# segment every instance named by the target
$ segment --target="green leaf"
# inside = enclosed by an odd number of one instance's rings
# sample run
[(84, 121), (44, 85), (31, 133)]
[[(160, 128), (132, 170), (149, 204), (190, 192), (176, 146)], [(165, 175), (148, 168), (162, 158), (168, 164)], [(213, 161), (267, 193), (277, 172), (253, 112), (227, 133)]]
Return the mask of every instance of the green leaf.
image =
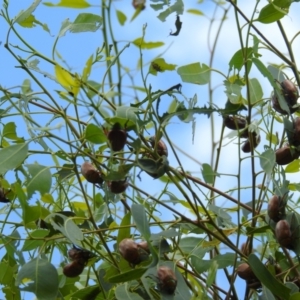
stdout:
[(101, 26), (103, 21), (101, 16), (89, 13), (80, 13), (76, 18), (74, 22), (70, 25), (69, 30), (69, 31), (73, 33), (86, 32), (94, 32), (98, 30)]
[(0, 284), (5, 285), (11, 285), (13, 281), (14, 277), (14, 273), (16, 272), (16, 268), (14, 267), (13, 269), (8, 263), (2, 262), (0, 264)]
[(267, 133), (266, 136), (266, 140), (271, 142), (273, 144), (278, 145), (279, 141), (278, 143), (278, 139), (276, 135), (271, 133)]
[(284, 299), (289, 299), (290, 289), (285, 286), (272, 275), (258, 257), (254, 254), (250, 254), (248, 258), (248, 262), (252, 270), (256, 276), (261, 282), (264, 285), (275, 295), (283, 298)]
[(16, 124), (14, 122), (10, 122), (6, 124), (5, 123), (3, 130), (3, 137), (9, 139), (14, 140), (18, 142), (24, 142), (24, 140), (23, 138), (19, 138), (16, 133)]
[(210, 79), (210, 69), (207, 65), (203, 64), (201, 65), (198, 61), (197, 63), (193, 63), (188, 65), (182, 66), (177, 69), (177, 72), (180, 76), (183, 82), (187, 82), (202, 85), (209, 83)]
[(140, 168), (155, 179), (156, 179), (164, 175), (167, 170), (168, 170), (169, 164), (168, 160), (166, 156), (162, 156), (159, 160), (156, 161), (152, 159), (148, 158), (144, 158), (138, 159), (138, 163)]
[(260, 10), (260, 13), (258, 18), (259, 19), (255, 20), (265, 24), (272, 23), (277, 21), (284, 17), (288, 12), (288, 9), (284, 10), (280, 9), (276, 6), (271, 3), (268, 4)]
[[(25, 240), (24, 244), (22, 248), (22, 251), (30, 251), (39, 247), (43, 245), (44, 241), (41, 239), (45, 237), (50, 233), (48, 232), (50, 231), (46, 230), (39, 229), (32, 232), (31, 233), (31, 238)], [(34, 239), (35, 238), (37, 239)]]
[(142, 49), (148, 49), (146, 50), (156, 48), (163, 46), (165, 44), (162, 42), (145, 42), (143, 38), (139, 37), (141, 38), (138, 38), (131, 42), (134, 44), (134, 45)]
[(270, 175), (272, 173), (274, 165), (275, 165), (276, 161), (275, 153), (273, 149), (268, 149), (260, 155), (260, 165), (265, 172)]
[(146, 272), (147, 268), (139, 268), (137, 269), (131, 270), (127, 272), (122, 273), (108, 278), (108, 282), (113, 283), (121, 283), (133, 280), (140, 279), (142, 275)]
[(256, 78), (254, 78), (249, 80), (249, 84), (250, 100), (251, 104), (258, 104), (258, 102), (262, 100), (263, 95), (263, 91), (259, 82)]
[(295, 173), (299, 171), (300, 167), (300, 160), (298, 159), (296, 159), (290, 163), (286, 166), (285, 171), (287, 173)]
[(26, 165), (27, 168), (31, 177), (29, 181), (28, 180), (27, 188), (28, 198), (30, 199), (34, 193), (35, 191), (39, 191), (42, 195), (46, 193), (49, 193), (51, 187), (52, 181), (52, 177), (49, 168), (36, 163), (34, 164), (30, 164)]
[(8, 170), (12, 170), (17, 167), (21, 165), (26, 158), (28, 154), (28, 145), (29, 144), (25, 143), (23, 144), (19, 144), (10, 146), (0, 150), (0, 155), (1, 159), (0, 164), (0, 174), (5, 174)]
[(218, 269), (218, 265), (217, 261), (213, 261), (213, 262), (210, 267), (208, 271), (208, 273), (206, 283), (207, 287), (210, 287), (213, 283), (216, 277), (216, 274)]
[[(59, 283), (57, 270), (53, 265), (46, 260), (42, 259), (36, 258), (22, 266), (17, 275), (16, 281), (16, 285), (22, 290), (29, 291), (35, 294), (38, 299), (43, 300), (55, 300), (57, 296)], [(29, 278), (32, 281), (24, 287), (20, 286), (24, 281), (25, 285)]]
[(165, 11), (162, 12), (157, 16), (163, 23), (169, 15), (175, 12), (178, 15), (182, 15), (184, 11), (184, 4), (182, 0), (176, 0), (176, 1), (173, 5), (169, 6), (168, 7)]
[(61, 0), (58, 4), (54, 4), (50, 2), (43, 2), (44, 5), (52, 7), (56, 6), (61, 7), (75, 8), (78, 9), (86, 8), (90, 7), (90, 4), (84, 0)]
[(204, 15), (202, 11), (195, 9), (188, 9), (187, 12), (193, 14), (197, 15), (202, 16)]
[(90, 76), (92, 64), (93, 64), (93, 53), (88, 59), (85, 66), (83, 71), (82, 78), (83, 81), (87, 81), (88, 77)]
[(224, 82), (225, 88), (225, 92), (231, 104), (241, 104), (243, 101), (242, 95), (241, 94), (242, 86), (241, 82), (237, 81), (235, 83), (231, 83), (230, 81), (225, 80)]
[(118, 245), (123, 239), (131, 237), (130, 236), (130, 226), (129, 226), (131, 223), (131, 214), (129, 211), (123, 218), (121, 222), (119, 232), (118, 230), (117, 243)]
[(165, 70), (171, 71), (175, 70), (176, 66), (177, 65), (171, 64), (166, 63), (164, 59), (162, 58), (156, 58), (158, 59), (153, 60), (150, 65), (149, 72), (150, 74), (157, 75), (157, 72), (162, 72), (167, 71)]
[(116, 10), (117, 18), (119, 22), (122, 26), (124, 25), (127, 19), (126, 15), (121, 11), (120, 10)]
[(103, 129), (96, 125), (92, 124), (88, 124), (85, 130), (85, 136), (86, 140), (87, 140), (94, 144), (102, 144), (106, 142), (107, 142), (107, 137), (104, 132)]
[(23, 10), (16, 16), (15, 21), (15, 22), (19, 23), (19, 24), (23, 22), (28, 18), (31, 16), (31, 15), (35, 10), (39, 4), (40, 4), (41, 0), (35, 0), (30, 6), (29, 8), (24, 11)]
[(251, 47), (248, 48), (246, 48), (238, 50), (233, 56), (229, 62), (230, 70), (231, 72), (232, 68), (233, 68), (239, 71), (242, 69), (245, 64), (246, 61), (249, 61), (248, 70), (249, 73), (251, 66), (251, 61), (250, 61), (253, 55), (253, 48)]
[[(101, 292), (99, 285), (92, 285), (94, 286), (90, 286), (84, 287), (76, 291), (70, 295), (70, 299), (77, 299), (86, 300), (93, 299), (97, 299), (97, 295)], [(102, 286), (103, 288), (103, 285)]]
[(118, 285), (115, 290), (115, 295), (116, 299), (121, 300), (142, 300), (145, 298), (141, 298), (137, 293), (131, 292), (128, 285), (126, 284), (120, 284), (122, 285)]
[(203, 164), (202, 165), (202, 175), (206, 183), (213, 184), (215, 176), (218, 176), (219, 178), (219, 174), (214, 172), (210, 165), (205, 163)]
[(131, 209), (132, 216), (134, 220), (137, 227), (137, 228), (146, 240), (150, 240), (149, 239), (151, 235), (149, 225), (146, 214), (145, 209), (143, 205), (133, 203)]

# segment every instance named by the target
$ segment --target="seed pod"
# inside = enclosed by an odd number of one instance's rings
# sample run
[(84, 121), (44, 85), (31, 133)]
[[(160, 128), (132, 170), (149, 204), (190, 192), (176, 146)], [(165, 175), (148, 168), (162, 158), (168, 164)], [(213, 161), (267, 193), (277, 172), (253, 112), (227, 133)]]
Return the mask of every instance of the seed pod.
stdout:
[(63, 270), (63, 274), (67, 277), (71, 277), (71, 278), (79, 276), (82, 273), (85, 266), (85, 264), (83, 264), (79, 261), (76, 261), (76, 260), (71, 263), (64, 266)]
[(128, 182), (126, 178), (125, 180), (117, 181), (112, 181), (108, 183), (108, 187), (109, 186), (111, 192), (115, 194), (119, 194), (124, 192), (128, 186)]
[(101, 173), (90, 163), (86, 161), (86, 162), (83, 163), (81, 167), (81, 172), (82, 174), (88, 182), (95, 184), (101, 185), (103, 182), (103, 178), (101, 177)]
[(150, 254), (150, 252), (148, 244), (146, 241), (141, 241), (143, 242), (140, 242), (137, 244), (138, 246), (139, 247), (145, 251), (149, 254)]
[(145, 5), (146, 0), (133, 0), (132, 3), (133, 7), (136, 9), (144, 10), (146, 6)]
[(119, 244), (119, 251), (122, 257), (129, 262), (133, 266), (138, 264), (147, 259), (148, 259), (148, 253), (147, 253), (140, 247), (138, 245), (134, 240), (127, 238), (122, 240)]
[(126, 143), (127, 139), (127, 133), (126, 131), (121, 129), (121, 125), (118, 122), (113, 125), (112, 129), (108, 132), (107, 136), (110, 143), (111, 149), (114, 151), (121, 151), (124, 147)]
[(299, 158), (300, 153), (295, 150), (293, 154), (291, 153), (290, 146), (287, 145), (283, 147), (276, 150), (275, 154), (276, 158), (276, 163), (279, 165), (285, 165), (290, 163), (295, 159)]
[(239, 116), (232, 116), (226, 115), (228, 116), (223, 117), (224, 121), (224, 125), (228, 128), (234, 130), (238, 130), (243, 129), (245, 128), (247, 124), (246, 119)]
[(287, 79), (281, 82), (281, 86), (283, 91), (283, 95), (288, 104), (290, 108), (296, 104), (299, 97), (298, 89), (294, 83)]
[(268, 207), (268, 214), (269, 218), (275, 222), (277, 222), (281, 220), (285, 217), (285, 204), (286, 204), (283, 198), (279, 196), (275, 195), (273, 195), (273, 197), (269, 200)]
[(258, 281), (258, 280), (251, 268), (247, 263), (243, 263), (239, 265), (236, 270), (238, 276), (243, 279), (248, 281), (252, 281), (253, 280)]
[(243, 145), (241, 149), (244, 153), (250, 153), (252, 148), (256, 148), (260, 142), (260, 135), (256, 136), (258, 135), (254, 132), (252, 134), (252, 140), (247, 139), (245, 143)]
[[(168, 150), (166, 144), (161, 140), (159, 140), (156, 147), (157, 153), (160, 156), (164, 156), (162, 155), (168, 156)], [(153, 148), (155, 147), (155, 141), (156, 137), (154, 136), (149, 139), (149, 141), (150, 143)]]
[(291, 250), (293, 249), (293, 238), (289, 223), (285, 220), (281, 220), (276, 224), (275, 231), (275, 235), (278, 242), (281, 246)]
[(173, 270), (166, 266), (160, 266), (158, 270), (157, 275), (159, 280), (158, 287), (162, 293), (165, 293), (170, 295), (174, 294), (177, 284), (177, 279)]

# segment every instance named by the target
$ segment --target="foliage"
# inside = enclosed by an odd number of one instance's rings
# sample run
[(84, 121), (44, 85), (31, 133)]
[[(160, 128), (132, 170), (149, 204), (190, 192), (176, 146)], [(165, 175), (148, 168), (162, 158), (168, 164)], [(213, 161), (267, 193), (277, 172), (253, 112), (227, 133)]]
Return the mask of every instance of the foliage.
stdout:
[[(117, 1), (62, 0), (58, 3), (37, 0), (14, 16), (10, 10), (16, 0), (3, 0), (1, 18), (7, 25), (4, 47), (25, 76), (22, 84), (13, 73), (14, 86), (6, 87), (0, 82), (1, 119), (0, 162), (1, 242), (0, 282), (5, 299), (23, 299), (30, 291), (39, 299), (236, 299), (299, 299), (299, 257), (300, 253), (299, 178), (290, 176), (300, 171), (300, 111), (298, 102), (300, 79), (295, 55), (299, 32), (291, 37), (284, 24), (290, 13), (299, 9), (299, 1), (281, 0), (243, 4), (238, 1), (200, 1), (192, 4), (182, 0), (162, 1)], [(184, 65), (167, 52), (175, 46), (169, 41), (185, 36), (185, 42), (177, 50), (188, 51), (189, 45), (200, 37), (185, 31), (189, 18), (208, 22), (208, 56), (190, 57)], [(224, 66), (216, 54), (228, 47), (217, 43), (224, 37), (240, 45), (230, 53)], [(52, 17), (61, 9), (75, 18), (66, 18), (54, 34), (52, 27), (60, 25), (58, 19)], [(152, 23), (141, 26), (133, 35), (127, 33), (151, 12)], [(71, 62), (73, 56), (77, 61), (82, 53), (87, 56), (81, 70)], [(94, 48), (85, 48), (85, 36), (98, 42)], [(37, 42), (51, 45), (51, 49), (44, 48), (31, 38), (37, 34), (43, 37)], [(172, 29), (167, 39), (165, 33), (166, 20), (172, 20)], [(67, 40), (79, 41), (76, 47), (61, 46)], [(236, 34), (223, 30), (229, 21)], [(268, 37), (268, 32), (277, 27), (280, 34)], [(198, 89), (194, 95), (184, 92), (191, 86)], [(51, 15), (51, 25), (40, 21)], [(198, 145), (197, 152), (192, 152), (192, 142)], [(279, 38), (286, 48), (277, 48)], [(185, 144), (187, 134), (191, 144)], [(152, 29), (158, 23), (159, 30)]]

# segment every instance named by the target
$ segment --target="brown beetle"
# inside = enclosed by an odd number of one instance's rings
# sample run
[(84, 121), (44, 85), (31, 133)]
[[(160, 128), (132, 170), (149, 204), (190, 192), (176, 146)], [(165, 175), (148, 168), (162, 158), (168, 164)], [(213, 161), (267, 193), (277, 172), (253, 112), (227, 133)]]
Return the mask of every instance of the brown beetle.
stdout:
[(276, 195), (273, 195), (269, 201), (268, 206), (268, 210), (267, 208), (269, 218), (275, 222), (277, 222), (285, 218), (285, 206), (286, 204), (285, 197), (286, 196), (282, 197)]
[(10, 201), (10, 200), (6, 198), (6, 193), (7, 195), (10, 191), (10, 190), (5, 193), (3, 188), (0, 188), (0, 202), (3, 203), (9, 203)]
[(298, 151), (294, 150), (294, 152), (292, 155), (291, 150), (289, 145), (285, 145), (285, 146), (276, 150), (275, 155), (276, 159), (276, 163), (279, 165), (285, 165), (290, 163), (295, 159), (299, 158), (300, 153)]
[(86, 264), (90, 258), (91, 258), (95, 255), (93, 253), (85, 249), (81, 249), (74, 246), (72, 246), (74, 247), (68, 250), (68, 255), (71, 261), (76, 261), (74, 260), (83, 262), (83, 264)]
[(161, 266), (158, 268), (157, 275), (159, 280), (158, 287), (161, 292), (164, 293), (171, 295), (174, 294), (175, 290), (177, 286), (177, 279), (173, 270), (166, 266)]
[(112, 129), (108, 132), (107, 136), (110, 143), (111, 149), (114, 151), (121, 151), (124, 147), (126, 143), (127, 139), (127, 133), (125, 130), (121, 129), (121, 125), (118, 122), (113, 125)]
[(276, 224), (275, 231), (275, 235), (277, 240), (280, 245), (281, 246), (291, 250), (293, 249), (293, 235), (291, 231), (289, 223), (285, 220), (281, 220)]
[(88, 182), (101, 186), (104, 180), (103, 179), (101, 176), (101, 173), (90, 163), (86, 161), (86, 162), (83, 163), (81, 167), (81, 172), (82, 174)]
[[(162, 155), (168, 156), (168, 150), (166, 144), (161, 140), (160, 139), (157, 143), (156, 147), (157, 153), (160, 156), (164, 156)], [(149, 139), (149, 141), (150, 143), (153, 148), (155, 147), (155, 143), (156, 137), (154, 136)]]
[(147, 259), (148, 259), (149, 254), (140, 246), (133, 240), (128, 238), (124, 238), (119, 244), (119, 251), (122, 257), (126, 260), (132, 265), (134, 266), (138, 264)]
[(124, 180), (116, 181), (114, 181), (108, 182), (108, 186), (111, 192), (115, 194), (119, 194), (125, 192), (129, 184), (128, 183), (127, 179)]

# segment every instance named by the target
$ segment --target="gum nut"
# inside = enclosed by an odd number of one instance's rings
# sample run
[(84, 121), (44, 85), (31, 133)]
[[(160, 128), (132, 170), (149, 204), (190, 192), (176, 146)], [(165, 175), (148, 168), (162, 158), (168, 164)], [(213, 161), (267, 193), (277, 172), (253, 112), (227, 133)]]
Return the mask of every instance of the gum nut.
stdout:
[(280, 106), (277, 96), (276, 97), (275, 92), (272, 96), (271, 100), (272, 104), (272, 108), (276, 111), (284, 115), (287, 115), (288, 113), (287, 111), (283, 110)]
[(236, 270), (238, 276), (243, 279), (248, 281), (249, 280), (257, 280), (256, 276), (255, 275), (250, 266), (246, 263), (243, 263), (239, 265)]
[(109, 131), (107, 136), (110, 143), (111, 149), (114, 151), (121, 151), (124, 147), (126, 143), (127, 139), (127, 133), (125, 130), (121, 129), (121, 127), (119, 123), (115, 123), (111, 130)]
[(85, 265), (78, 261), (73, 261), (73, 262), (64, 266), (63, 270), (63, 274), (67, 277), (71, 277), (71, 278), (79, 276), (82, 273), (85, 266)]
[(81, 167), (81, 172), (82, 174), (88, 182), (101, 185), (103, 182), (103, 180), (100, 173), (92, 164), (88, 162), (84, 162)]
[(135, 265), (139, 264), (142, 260), (140, 255), (139, 250), (137, 243), (136, 244), (134, 240), (128, 238), (124, 239), (119, 243), (119, 251), (122, 257), (131, 264)]
[(173, 270), (166, 266), (160, 266), (158, 270), (157, 274), (159, 281), (159, 288), (161, 291), (162, 292), (170, 295), (174, 294), (177, 284), (177, 279)]
[(140, 242), (137, 244), (139, 248), (143, 249), (145, 251), (149, 254), (150, 254), (150, 252), (148, 244), (146, 241), (141, 241), (143, 242)]
[(285, 220), (281, 220), (276, 224), (275, 231), (275, 235), (278, 242), (281, 246), (286, 248), (289, 249), (293, 249), (293, 241), (292, 234), (291, 232), (289, 223)]
[(108, 185), (110, 189), (111, 192), (115, 194), (119, 194), (125, 192), (125, 191), (128, 186), (128, 182), (125, 178), (125, 180), (119, 181), (112, 181), (108, 183)]
[(282, 197), (275, 195), (273, 195), (269, 201), (268, 206), (268, 210), (267, 208), (269, 218), (275, 222), (277, 222), (283, 219), (285, 215), (285, 203), (282, 198)]
[(294, 151), (293, 156), (292, 154), (289, 146), (284, 146), (284, 147), (277, 149), (275, 153), (276, 161), (277, 164), (280, 165), (285, 165), (290, 163), (295, 159), (299, 158), (299, 154), (300, 155), (297, 151)]
[[(161, 140), (160, 139), (157, 143), (157, 154), (160, 156), (164, 156), (162, 155), (168, 156), (168, 150), (166, 144)], [(149, 139), (150, 143), (153, 148), (155, 147), (155, 141), (156, 137), (154, 136)]]
[(239, 116), (232, 116), (226, 115), (228, 116), (223, 117), (224, 121), (224, 125), (228, 128), (232, 130), (244, 129), (245, 128), (247, 124), (246, 119)]
[(283, 91), (283, 95), (289, 106), (291, 106), (291, 107), (297, 103), (297, 100), (299, 96), (298, 89), (294, 83), (287, 79), (281, 82), (281, 86)]

